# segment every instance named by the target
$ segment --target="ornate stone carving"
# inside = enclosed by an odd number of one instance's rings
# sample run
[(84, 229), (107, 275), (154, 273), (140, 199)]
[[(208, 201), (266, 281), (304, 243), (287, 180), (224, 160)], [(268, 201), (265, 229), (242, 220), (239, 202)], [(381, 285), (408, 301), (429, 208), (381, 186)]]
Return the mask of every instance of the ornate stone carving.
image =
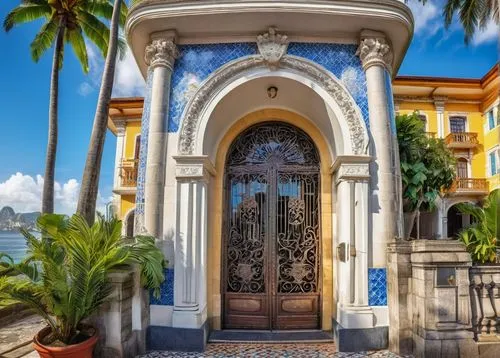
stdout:
[(322, 68), (313, 63), (294, 56), (287, 56), (282, 62), (284, 67), (296, 70), (306, 75), (323, 87), (333, 98), (340, 108), (344, 118), (348, 123), (352, 148), (353, 154), (364, 154), (368, 144), (366, 138), (365, 128), (364, 123), (360, 115), (356, 110), (356, 106), (354, 101), (348, 91), (341, 85), (339, 80), (336, 79)]
[(174, 42), (170, 40), (162, 39), (155, 39), (146, 47), (145, 52), (145, 60), (147, 65), (153, 68), (160, 66), (171, 68), (172, 70), (175, 59), (179, 56), (179, 52)]
[(267, 33), (262, 34), (257, 37), (257, 43), (259, 52), (262, 56), (268, 65), (271, 69), (275, 69), (279, 66), (279, 62), (286, 53), (288, 46), (288, 39), (286, 35), (279, 34), (276, 32), (276, 28), (270, 27)]
[(393, 53), (391, 47), (387, 41), (384, 37), (369, 37), (361, 40), (360, 45), (357, 52), (361, 60), (364, 70), (373, 65), (384, 65), (390, 72), (392, 69), (393, 57)]
[(369, 167), (368, 163), (354, 163), (352, 164), (341, 164), (337, 171), (337, 181), (348, 180), (365, 181), (369, 180), (370, 175), (369, 171)]
[(215, 72), (212, 76), (196, 93), (188, 104), (187, 109), (182, 119), (182, 125), (179, 136), (179, 154), (193, 154), (194, 150), (194, 144), (200, 115), (207, 102), (211, 95), (218, 92), (217, 88), (222, 88), (227, 81), (233, 77), (251, 68), (257, 67), (265, 61), (260, 57), (252, 56), (236, 63), (229, 67), (225, 67)]
[[(249, 56), (216, 71), (196, 93), (186, 107), (179, 135), (178, 152), (182, 155), (194, 154), (200, 115), (212, 96), (227, 85), (233, 78), (239, 77), (246, 72), (266, 65), (265, 59), (261, 56)], [(353, 154), (365, 154), (368, 144), (366, 129), (362, 118), (352, 98), (346, 89), (341, 85), (339, 80), (335, 78), (327, 71), (321, 67), (307, 60), (293, 56), (287, 55), (281, 59), (280, 67), (293, 70), (307, 77), (325, 89), (333, 98), (338, 105), (344, 118), (348, 124)]]

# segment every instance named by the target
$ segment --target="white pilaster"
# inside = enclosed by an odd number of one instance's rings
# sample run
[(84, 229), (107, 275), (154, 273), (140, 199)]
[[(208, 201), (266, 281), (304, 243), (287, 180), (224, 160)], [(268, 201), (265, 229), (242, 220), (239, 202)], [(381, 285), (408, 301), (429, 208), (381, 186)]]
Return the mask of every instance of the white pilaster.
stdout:
[(184, 156), (174, 158), (177, 163), (176, 171), (177, 185), (177, 199), (175, 253), (175, 271), (174, 308), (172, 319), (173, 327), (188, 328), (200, 328), (206, 320), (207, 312), (206, 264), (207, 260), (207, 189), (210, 173), (213, 173), (213, 167), (205, 156)]
[[(126, 122), (123, 120), (114, 120), (114, 124), (116, 128), (116, 139), (117, 137), (116, 146), (115, 158), (114, 173), (114, 180), (113, 187), (115, 190), (121, 187), (121, 167), (124, 154), (125, 139), (126, 127)], [(119, 194), (113, 194), (113, 204), (115, 213), (121, 213), (121, 202)]]
[(166, 151), (166, 126), (168, 122), (169, 97), (171, 76), (175, 59), (179, 55), (175, 43), (175, 32), (164, 32), (155, 34), (151, 37), (152, 41), (145, 49), (145, 61), (153, 72), (148, 139), (148, 145), (145, 180), (144, 201), (145, 209), (144, 225), (147, 233), (159, 239), (163, 204), (165, 151)]
[(398, 168), (397, 157), (394, 151), (393, 134), (391, 130), (391, 124), (394, 120), (387, 104), (393, 99), (388, 97), (387, 85), (386, 70), (389, 74), (392, 67), (392, 50), (383, 33), (364, 30), (361, 34), (361, 40), (358, 52), (366, 74), (370, 127), (375, 159), (372, 168), (372, 176), (371, 180), (373, 195), (372, 205), (373, 221), (373, 246), (385, 248), (379, 253), (373, 252), (373, 264), (378, 267), (386, 265), (385, 246), (398, 235), (398, 203), (397, 176)]
[(335, 180), (337, 187), (338, 242), (346, 245), (344, 262), (338, 260), (339, 268), (338, 272), (339, 298), (337, 317), (339, 324), (344, 328), (369, 328), (374, 327), (374, 317), (373, 310), (368, 305), (368, 288), (369, 220), (369, 163), (373, 158), (366, 156), (357, 157), (338, 157), (332, 168), (335, 175)]
[(444, 122), (444, 113), (445, 99), (443, 98), (434, 98), (434, 103), (437, 114), (438, 134), (437, 132), (438, 138), (444, 138), (445, 131)]

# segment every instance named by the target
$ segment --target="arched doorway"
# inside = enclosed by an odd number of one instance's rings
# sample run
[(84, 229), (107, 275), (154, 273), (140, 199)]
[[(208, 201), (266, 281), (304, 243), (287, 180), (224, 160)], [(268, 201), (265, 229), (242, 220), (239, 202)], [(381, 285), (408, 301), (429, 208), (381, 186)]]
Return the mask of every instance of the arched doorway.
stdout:
[(447, 223), (448, 237), (452, 238), (456, 238), (459, 232), (463, 229), (471, 225), (471, 219), (469, 214), (464, 214), (460, 212), (455, 204), (449, 208), (447, 216)]
[(316, 329), (320, 327), (320, 313), (321, 309), (320, 282), (320, 162), (318, 152), (312, 140), (306, 133), (292, 125), (280, 122), (264, 122), (247, 129), (235, 139), (228, 152), (225, 169), (225, 184), (226, 206), (224, 216), (222, 273), (223, 281), (224, 328), (267, 329)]

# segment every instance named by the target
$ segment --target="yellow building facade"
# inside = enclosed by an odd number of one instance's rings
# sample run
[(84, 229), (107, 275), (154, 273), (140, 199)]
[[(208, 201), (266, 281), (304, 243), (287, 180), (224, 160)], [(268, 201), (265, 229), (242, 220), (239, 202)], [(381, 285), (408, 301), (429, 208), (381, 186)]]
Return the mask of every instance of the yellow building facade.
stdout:
[(500, 187), (500, 158), (499, 69), (497, 64), (481, 79), (442, 78), (433, 77), (399, 76), (393, 82), (395, 109), (398, 114), (408, 114), (416, 111), (424, 122), (429, 135), (444, 139), (457, 158), (457, 179), (451, 189), (439, 203), (436, 212), (423, 214), (420, 221), (419, 236), (425, 238), (454, 236), (458, 230), (469, 223), (470, 218), (459, 213), (454, 206), (461, 202), (479, 202), (492, 190)]

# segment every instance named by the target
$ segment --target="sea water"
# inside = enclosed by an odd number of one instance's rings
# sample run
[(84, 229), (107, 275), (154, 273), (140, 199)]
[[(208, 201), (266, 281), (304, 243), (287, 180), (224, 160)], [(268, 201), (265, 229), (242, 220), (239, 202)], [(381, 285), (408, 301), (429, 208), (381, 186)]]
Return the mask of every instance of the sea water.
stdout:
[(5, 253), (9, 255), (17, 262), (21, 260), (26, 254), (27, 247), (25, 238), (21, 233), (13, 231), (0, 231), (0, 253)]

